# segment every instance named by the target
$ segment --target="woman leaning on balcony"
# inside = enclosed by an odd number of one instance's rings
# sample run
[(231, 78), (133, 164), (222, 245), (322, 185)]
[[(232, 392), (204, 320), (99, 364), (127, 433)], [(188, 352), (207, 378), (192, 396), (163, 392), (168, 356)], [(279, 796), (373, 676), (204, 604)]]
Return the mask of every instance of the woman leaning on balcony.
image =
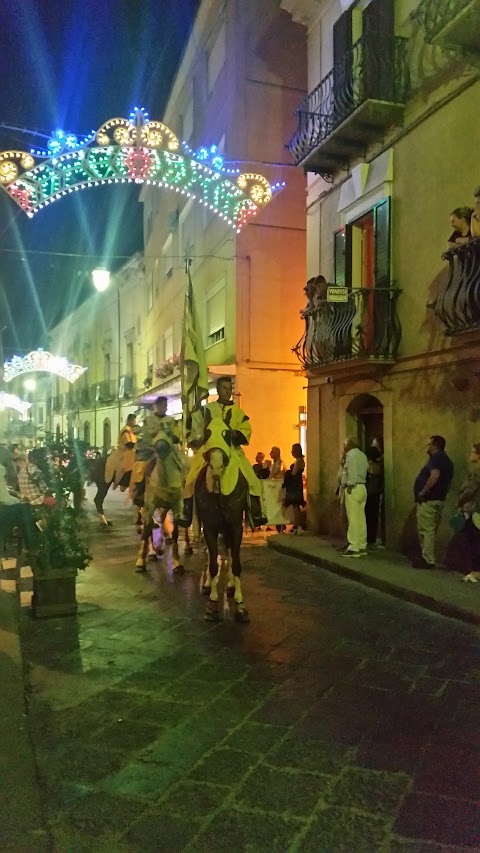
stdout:
[(448, 244), (448, 250), (454, 249), (461, 245), (468, 243), (472, 239), (471, 222), (475, 211), (468, 207), (457, 207), (450, 215), (450, 222), (451, 226), (454, 230), (449, 239)]
[(457, 510), (465, 516), (465, 523), (463, 528), (454, 534), (447, 548), (445, 563), (448, 569), (464, 573), (464, 581), (476, 583), (480, 581), (480, 442), (473, 444), (470, 454), (471, 471), (461, 488), (457, 502)]
[(471, 223), (470, 225), (472, 238), (480, 238), (480, 185), (474, 190), (474, 209), (471, 218)]

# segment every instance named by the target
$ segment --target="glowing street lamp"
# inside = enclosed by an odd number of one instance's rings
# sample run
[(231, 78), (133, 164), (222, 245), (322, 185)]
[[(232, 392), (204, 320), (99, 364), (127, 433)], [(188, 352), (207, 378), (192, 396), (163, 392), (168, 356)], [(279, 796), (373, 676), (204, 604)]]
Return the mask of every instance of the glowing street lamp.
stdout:
[(105, 291), (109, 287), (110, 281), (110, 271), (103, 268), (99, 268), (92, 271), (92, 278), (94, 286), (97, 291), (101, 292)]
[(28, 391), (35, 391), (36, 389), (36, 381), (33, 379), (26, 379), (24, 383), (24, 388)]

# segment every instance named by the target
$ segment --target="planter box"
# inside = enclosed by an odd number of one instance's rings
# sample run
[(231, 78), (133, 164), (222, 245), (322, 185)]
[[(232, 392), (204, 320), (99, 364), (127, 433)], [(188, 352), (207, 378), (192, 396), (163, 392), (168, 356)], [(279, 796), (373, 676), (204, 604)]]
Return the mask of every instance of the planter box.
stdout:
[(76, 590), (76, 570), (49, 571), (44, 574), (34, 574), (33, 583), (32, 612), (35, 617), (40, 618), (59, 616), (75, 615), (77, 611)]

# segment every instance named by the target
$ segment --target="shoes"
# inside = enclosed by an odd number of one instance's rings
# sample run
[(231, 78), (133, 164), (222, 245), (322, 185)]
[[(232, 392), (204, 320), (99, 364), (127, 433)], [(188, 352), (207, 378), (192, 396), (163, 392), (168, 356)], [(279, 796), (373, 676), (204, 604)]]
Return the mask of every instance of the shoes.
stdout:
[(462, 580), (467, 583), (479, 583), (480, 579), (476, 577), (473, 573), (468, 573), (470, 574), (465, 575)]
[(357, 551), (347, 548), (340, 552), (340, 556), (358, 558), (362, 556), (366, 556), (367, 552), (365, 551)]
[(422, 557), (421, 559), (416, 561), (412, 563), (412, 567), (418, 569), (436, 570), (434, 569), (436, 568), (435, 564), (431, 564), (426, 562)]

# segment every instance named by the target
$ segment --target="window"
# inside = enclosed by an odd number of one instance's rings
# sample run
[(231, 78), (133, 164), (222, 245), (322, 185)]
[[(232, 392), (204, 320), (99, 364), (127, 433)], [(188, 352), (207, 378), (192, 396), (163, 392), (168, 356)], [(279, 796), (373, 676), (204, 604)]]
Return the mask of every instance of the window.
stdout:
[(390, 199), (387, 198), (353, 222), (348, 224), (334, 235), (334, 283), (339, 286), (382, 287), (389, 286), (391, 278), (390, 219)]
[(147, 313), (151, 311), (153, 307), (154, 297), (154, 288), (153, 275), (153, 271), (150, 271), (147, 286)]
[(128, 342), (126, 348), (126, 372), (128, 376), (133, 376), (134, 370), (134, 359), (133, 342)]
[(164, 244), (162, 250), (163, 266), (164, 276), (169, 279), (173, 273), (173, 238), (171, 233)]
[(38, 425), (41, 426), (44, 424), (44, 411), (43, 407), (39, 407), (38, 410)]
[(147, 352), (147, 380), (152, 381), (153, 379), (154, 357), (154, 351), (152, 346)]
[(190, 199), (184, 207), (179, 216), (179, 247), (182, 258), (192, 258), (194, 249), (194, 218), (193, 199)]
[(226, 57), (226, 34), (225, 25), (223, 22), (218, 31), (214, 42), (207, 56), (207, 72), (208, 92), (211, 93), (220, 74), (224, 65)]
[(209, 289), (206, 294), (206, 345), (211, 346), (225, 339), (225, 280), (223, 276), (218, 282)]
[(111, 357), (109, 353), (105, 353), (107, 354), (104, 354), (104, 380), (109, 383), (111, 376)]
[(171, 326), (163, 333), (163, 356), (165, 361), (173, 358), (174, 352), (173, 346), (174, 342), (173, 330), (173, 326)]

